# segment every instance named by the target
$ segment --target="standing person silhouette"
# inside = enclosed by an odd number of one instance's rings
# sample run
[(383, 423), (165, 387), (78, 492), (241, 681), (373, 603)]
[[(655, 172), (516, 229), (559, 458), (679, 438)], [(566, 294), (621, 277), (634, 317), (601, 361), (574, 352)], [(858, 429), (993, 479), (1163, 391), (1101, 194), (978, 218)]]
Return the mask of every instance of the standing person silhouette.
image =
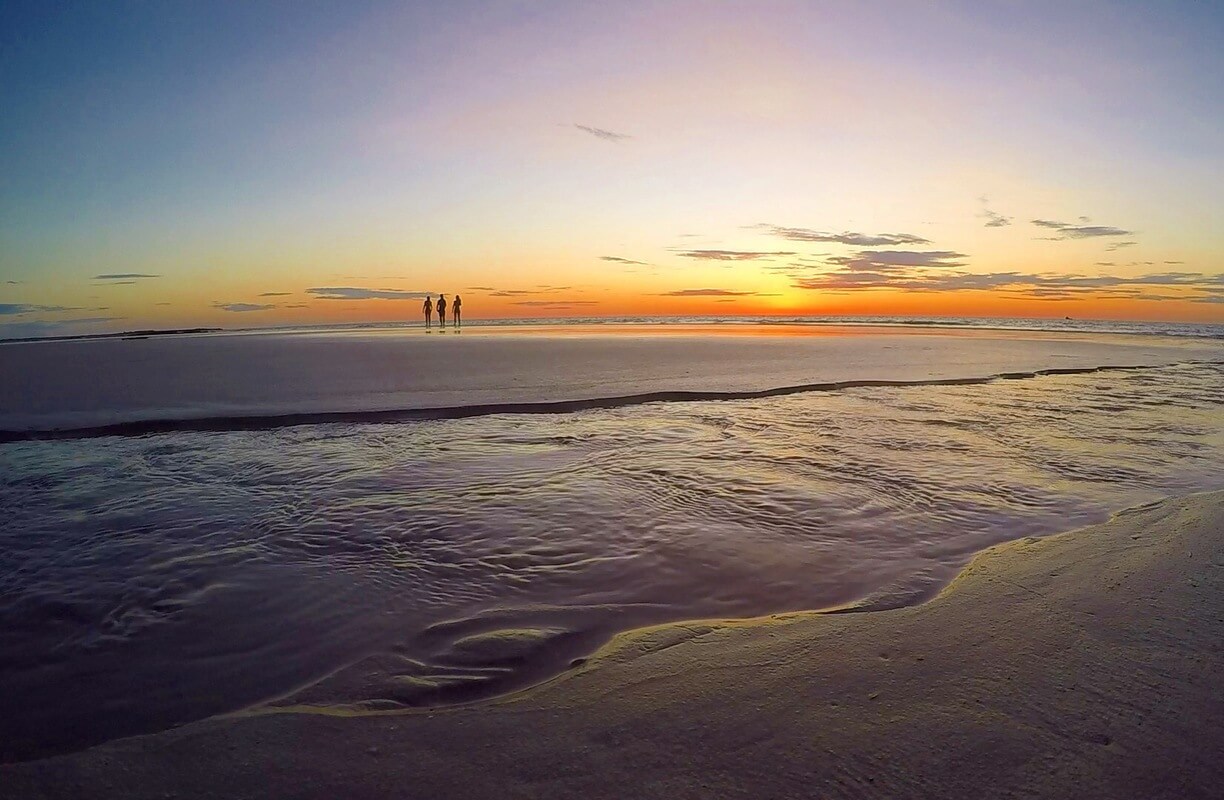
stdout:
[(447, 304), (444, 295), (440, 294), (438, 299), (437, 299), (435, 307), (439, 317), (440, 326), (445, 328), (446, 308)]
[(461, 305), (462, 303), (460, 295), (456, 294), (451, 304), (453, 323), (456, 327), (461, 325)]
[(430, 296), (428, 294), (424, 301), (423, 310), (425, 321), (425, 326), (427, 329), (431, 327), (431, 320), (433, 308), (433, 302)]

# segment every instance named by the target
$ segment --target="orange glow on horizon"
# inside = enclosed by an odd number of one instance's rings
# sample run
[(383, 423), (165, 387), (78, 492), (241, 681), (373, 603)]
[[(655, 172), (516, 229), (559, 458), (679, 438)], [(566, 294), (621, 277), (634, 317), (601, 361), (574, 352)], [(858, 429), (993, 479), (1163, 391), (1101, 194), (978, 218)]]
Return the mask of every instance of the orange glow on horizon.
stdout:
[[(555, 299), (498, 297), (479, 291), (462, 292), (465, 320), (607, 317), (783, 317), (792, 316), (907, 317), (1060, 318), (1224, 323), (1224, 314), (1219, 305), (1171, 300), (1152, 301), (1088, 297), (1063, 300), (1023, 299), (985, 291), (926, 293), (876, 290), (838, 293), (798, 290), (783, 296), (710, 296), (676, 297), (603, 290), (560, 294)], [(252, 327), (373, 322), (415, 322), (422, 319), (421, 300), (330, 300), (298, 297), (290, 306), (248, 313), (231, 313), (213, 308), (188, 316), (186, 324), (181, 310), (174, 305), (152, 311), (138, 327), (195, 327)]]

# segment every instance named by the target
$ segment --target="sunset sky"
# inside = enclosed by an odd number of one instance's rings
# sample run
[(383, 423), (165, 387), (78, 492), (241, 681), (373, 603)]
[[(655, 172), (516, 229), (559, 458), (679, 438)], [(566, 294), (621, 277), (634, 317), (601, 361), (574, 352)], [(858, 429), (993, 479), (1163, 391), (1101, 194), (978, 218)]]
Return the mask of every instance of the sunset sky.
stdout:
[(422, 293), (462, 293), (467, 318), (685, 314), (869, 314), (1090, 317), (1224, 322), (1224, 4), (1207, 2), (764, 2), (104, 3), (6, 2), (0, 13), (0, 336), (99, 332), (149, 327), (250, 326), (419, 319)]

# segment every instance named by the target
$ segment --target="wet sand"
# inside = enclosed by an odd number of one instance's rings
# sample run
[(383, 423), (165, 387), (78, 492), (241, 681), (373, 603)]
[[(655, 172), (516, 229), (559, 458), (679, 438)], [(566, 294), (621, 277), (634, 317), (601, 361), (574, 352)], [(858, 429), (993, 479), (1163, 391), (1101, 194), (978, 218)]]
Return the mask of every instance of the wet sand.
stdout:
[[(1041, 540), (1024, 539), (985, 550), (934, 600), (916, 607), (857, 613), (800, 613), (753, 620), (696, 622), (643, 629), (621, 635), (591, 658), (543, 686), (493, 701), (444, 709), (386, 712), (327, 704), (247, 712), (42, 761), (0, 767), (0, 796), (7, 797), (734, 797), (1214, 797), (1224, 780), (1224, 697), (1219, 680), (1224, 660), (1224, 491), (1167, 500), (1121, 513), (1108, 523)], [(472, 653), (488, 658), (498, 643), (475, 642)]]

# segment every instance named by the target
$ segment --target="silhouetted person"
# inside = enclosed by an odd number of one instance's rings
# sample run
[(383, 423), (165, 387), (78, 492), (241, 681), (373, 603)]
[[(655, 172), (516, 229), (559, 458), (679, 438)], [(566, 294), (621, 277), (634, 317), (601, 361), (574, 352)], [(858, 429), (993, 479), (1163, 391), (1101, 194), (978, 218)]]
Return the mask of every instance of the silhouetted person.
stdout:
[(431, 326), (431, 320), (433, 308), (433, 302), (430, 296), (427, 295), (423, 305), (423, 309), (425, 320), (425, 327), (428, 328)]
[(435, 306), (441, 326), (445, 328), (446, 308), (447, 304), (444, 295), (440, 294)]
[(454, 325), (457, 326), (461, 324), (461, 305), (462, 303), (460, 295), (456, 294), (451, 306), (452, 310), (452, 316)]

